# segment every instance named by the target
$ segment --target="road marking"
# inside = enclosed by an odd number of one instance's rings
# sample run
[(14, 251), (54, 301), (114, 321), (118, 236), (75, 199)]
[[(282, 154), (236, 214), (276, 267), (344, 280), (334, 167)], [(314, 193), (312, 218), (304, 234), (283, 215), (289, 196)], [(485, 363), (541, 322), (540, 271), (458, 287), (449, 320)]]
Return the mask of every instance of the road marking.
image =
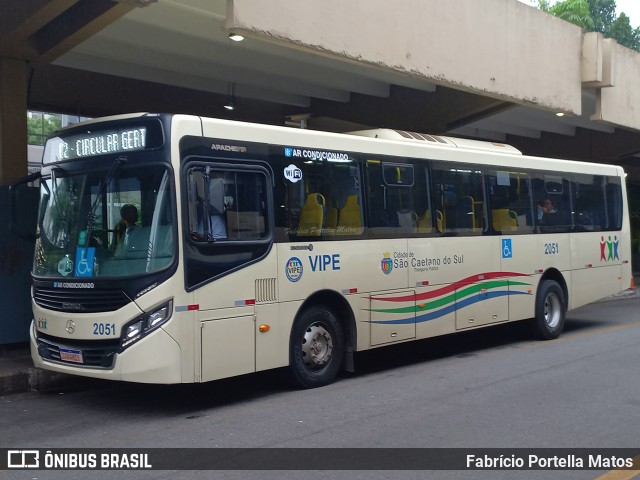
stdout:
[[(593, 480), (630, 480), (640, 475), (640, 470), (612, 470)], [(633, 460), (635, 465), (640, 465), (640, 456), (636, 456)]]

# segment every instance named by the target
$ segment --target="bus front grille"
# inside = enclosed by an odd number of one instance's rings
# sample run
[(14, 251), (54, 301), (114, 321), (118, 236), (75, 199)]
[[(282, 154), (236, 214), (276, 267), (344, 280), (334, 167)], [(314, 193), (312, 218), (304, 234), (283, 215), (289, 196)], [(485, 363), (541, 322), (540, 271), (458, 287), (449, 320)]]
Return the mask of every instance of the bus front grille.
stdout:
[(100, 290), (96, 289), (84, 290), (68, 290), (35, 286), (34, 289), (34, 300), (40, 307), (63, 312), (74, 313), (84, 313), (114, 311), (122, 307), (131, 301), (122, 290)]
[[(113, 368), (115, 356), (120, 346), (120, 340), (110, 340), (94, 341), (90, 342), (63, 340), (38, 332), (37, 337), (37, 343), (38, 353), (43, 359), (67, 365), (72, 365), (80, 367), (99, 368), (108, 369)], [(60, 349), (80, 352), (82, 359), (81, 363), (66, 361), (61, 358)]]

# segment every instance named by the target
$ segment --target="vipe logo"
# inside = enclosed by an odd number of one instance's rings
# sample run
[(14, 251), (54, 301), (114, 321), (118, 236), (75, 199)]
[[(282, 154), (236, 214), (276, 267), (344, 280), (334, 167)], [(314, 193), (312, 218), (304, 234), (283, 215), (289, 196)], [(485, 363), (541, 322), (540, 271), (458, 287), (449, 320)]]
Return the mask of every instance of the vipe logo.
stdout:
[(8, 450), (7, 455), (7, 467), (11, 469), (39, 468), (39, 450)]
[(287, 262), (285, 271), (287, 277), (290, 282), (298, 282), (302, 276), (303, 272), (303, 266), (302, 262), (299, 258), (295, 257), (291, 257)]

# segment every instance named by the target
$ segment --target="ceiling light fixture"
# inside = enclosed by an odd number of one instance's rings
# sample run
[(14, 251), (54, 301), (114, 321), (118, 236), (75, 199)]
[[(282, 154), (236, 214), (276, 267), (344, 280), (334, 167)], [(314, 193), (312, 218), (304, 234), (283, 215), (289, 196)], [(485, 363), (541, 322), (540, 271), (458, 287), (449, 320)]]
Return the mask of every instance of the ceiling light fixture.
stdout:
[(244, 36), (241, 35), (236, 33), (230, 33), (228, 36), (229, 39), (235, 42), (240, 42), (244, 40)]

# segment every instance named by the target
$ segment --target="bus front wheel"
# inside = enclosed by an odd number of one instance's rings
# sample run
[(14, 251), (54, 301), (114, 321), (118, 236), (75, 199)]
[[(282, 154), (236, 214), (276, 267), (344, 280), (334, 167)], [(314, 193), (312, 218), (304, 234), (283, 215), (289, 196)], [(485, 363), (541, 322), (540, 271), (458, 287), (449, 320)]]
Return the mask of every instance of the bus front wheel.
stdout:
[(557, 338), (564, 328), (566, 309), (566, 301), (564, 292), (561, 287), (556, 281), (550, 280), (544, 280), (539, 286), (536, 299), (535, 316), (532, 322), (534, 333), (537, 337), (545, 340), (549, 340)]
[(331, 383), (337, 375), (341, 366), (344, 354), (344, 338), (343, 327), (334, 313), (326, 307), (320, 306), (314, 306), (305, 310), (295, 321), (292, 329), (290, 345), (290, 366), (294, 381), (303, 388), (314, 388)]

